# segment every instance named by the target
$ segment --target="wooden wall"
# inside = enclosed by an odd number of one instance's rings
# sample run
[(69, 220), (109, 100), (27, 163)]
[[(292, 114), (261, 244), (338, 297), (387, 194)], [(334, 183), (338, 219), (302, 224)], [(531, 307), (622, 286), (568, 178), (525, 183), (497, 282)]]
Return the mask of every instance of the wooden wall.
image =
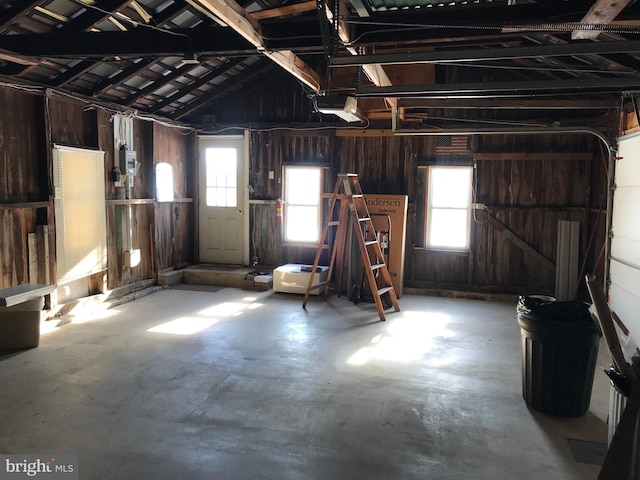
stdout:
[[(193, 134), (142, 120), (134, 120), (134, 146), (139, 166), (130, 200), (125, 200), (124, 189), (115, 186), (111, 176), (115, 161), (113, 125), (110, 112), (88, 108), (83, 103), (60, 97), (46, 97), (37, 92), (29, 93), (8, 88), (0, 88), (0, 100), (4, 107), (0, 120), (0, 220), (2, 224), (0, 239), (1, 288), (27, 283), (55, 283), (55, 224), (53, 214), (51, 167), (51, 143), (105, 151), (105, 172), (108, 248), (106, 280), (102, 274), (88, 279), (90, 294), (106, 287), (110, 289), (154, 277), (159, 269), (193, 260), (193, 171), (195, 138)], [(164, 160), (173, 166), (176, 202), (162, 204), (155, 202), (154, 164)], [(132, 211), (133, 247), (141, 249), (141, 262), (137, 267), (127, 268), (123, 266), (123, 232), (128, 228), (126, 218), (129, 207)], [(29, 234), (33, 234), (31, 252), (38, 251), (38, 274), (29, 275)]]
[[(286, 163), (312, 163), (326, 166), (325, 191), (332, 191), (337, 173), (358, 172), (364, 192), (408, 195), (410, 203), (406, 251), (405, 286), (521, 292), (553, 292), (554, 276), (544, 265), (555, 260), (557, 221), (575, 220), (581, 223), (580, 262), (585, 271), (601, 272), (604, 259), (606, 153), (595, 138), (585, 135), (513, 136), (474, 136), (467, 161), (477, 167), (476, 201), (487, 205), (491, 221), (485, 212), (478, 211), (472, 227), (471, 251), (460, 253), (430, 251), (424, 248), (426, 166), (451, 160), (436, 155), (435, 136), (398, 137), (374, 131), (267, 129), (250, 133), (250, 164), (249, 181), (252, 188), (250, 211), (250, 258), (257, 257), (260, 265), (274, 266), (286, 263), (311, 263), (315, 249), (284, 246), (274, 201), (282, 195), (281, 174)], [(55, 278), (55, 229), (52, 208), (50, 143), (104, 149), (108, 229), (108, 289), (155, 277), (159, 269), (197, 261), (195, 207), (197, 203), (196, 139), (194, 134), (138, 119), (134, 123), (134, 146), (139, 164), (131, 201), (125, 200), (122, 189), (115, 187), (111, 177), (114, 161), (113, 125), (108, 111), (86, 109), (84, 104), (70, 100), (0, 88), (0, 99), (12, 115), (0, 114), (0, 238), (1, 288), (33, 281), (29, 276), (28, 234), (39, 235), (38, 251), (44, 259), (43, 235), (48, 237), (49, 283)], [(308, 100), (301, 88), (288, 103), (279, 95), (255, 103), (276, 122), (309, 115)], [(168, 203), (155, 203), (154, 165), (162, 160), (173, 165), (176, 201)], [(128, 208), (132, 209), (133, 246), (141, 250), (142, 260), (139, 266), (125, 269), (122, 262), (123, 236)], [(237, 109), (233, 115), (249, 119), (251, 114)], [(276, 171), (276, 179), (269, 179), (268, 171)]]
[[(554, 292), (555, 272), (552, 267), (555, 263), (558, 221), (564, 220), (580, 222), (579, 264), (584, 268), (581, 274), (598, 271), (597, 256), (604, 242), (606, 169), (604, 169), (605, 157), (598, 140), (586, 135), (564, 135), (530, 136), (523, 138), (506, 138), (502, 136), (478, 137), (474, 154), (478, 170), (477, 201), (488, 205), (488, 214), (477, 212), (478, 222), (474, 223), (475, 252), (470, 281), (473, 285), (491, 288), (501, 287), (516, 292), (542, 291), (550, 293)], [(515, 242), (512, 233), (518, 236)]]
[[(51, 208), (48, 185), (48, 163), (44, 153), (44, 104), (42, 98), (33, 94), (0, 88), (0, 103), (4, 106), (0, 119), (0, 264), (2, 268), (0, 278), (0, 288), (4, 288), (30, 282), (29, 274), (28, 233), (46, 235), (46, 230), (38, 229), (38, 225), (47, 225), (49, 215)], [(45, 257), (43, 249), (41, 257)]]
[[(601, 253), (604, 240), (604, 190), (606, 175), (604, 153), (595, 139), (586, 135), (546, 136), (542, 138), (507, 136), (475, 137), (471, 143), (471, 152), (461, 160), (477, 166), (476, 202), (487, 205), (488, 211), (477, 211), (473, 225), (470, 252), (447, 252), (424, 249), (425, 239), (426, 165), (452, 162), (450, 158), (435, 155), (435, 137), (375, 136), (353, 131), (295, 133), (294, 132), (254, 132), (251, 136), (251, 184), (254, 189), (251, 199), (276, 199), (282, 194), (281, 183), (277, 181), (284, 164), (294, 162), (323, 164), (329, 167), (325, 191), (332, 191), (338, 173), (358, 173), (364, 193), (408, 194), (410, 201), (406, 251), (405, 286), (423, 288), (456, 289), (522, 293), (553, 293), (555, 280), (554, 265), (558, 220), (580, 221), (580, 262), (586, 272), (602, 270)], [(251, 255), (259, 258), (260, 264), (311, 263), (315, 249), (283, 246), (281, 226), (275, 219), (275, 204), (253, 204), (251, 210)], [(276, 181), (267, 179), (268, 170), (276, 170)]]
[(195, 161), (192, 145), (195, 140), (193, 135), (186, 136), (179, 130), (158, 124), (153, 124), (153, 165), (162, 162), (170, 163), (173, 169), (175, 202), (159, 203), (155, 204), (155, 225), (156, 263), (158, 269), (165, 268), (189, 262), (194, 260), (192, 252), (194, 235), (194, 226), (192, 214), (194, 203), (185, 200), (192, 199), (193, 189), (189, 186), (195, 183), (195, 176), (193, 176)]

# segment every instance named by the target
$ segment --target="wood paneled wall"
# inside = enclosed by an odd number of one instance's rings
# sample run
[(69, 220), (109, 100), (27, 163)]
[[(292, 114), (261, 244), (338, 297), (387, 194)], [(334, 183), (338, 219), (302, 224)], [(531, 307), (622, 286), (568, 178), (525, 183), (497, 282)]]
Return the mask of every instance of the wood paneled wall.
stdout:
[[(140, 120), (134, 120), (134, 146), (139, 166), (132, 191), (132, 202), (124, 201), (124, 188), (114, 186), (112, 171), (115, 164), (114, 134), (109, 112), (88, 108), (83, 103), (60, 97), (45, 97), (38, 93), (29, 93), (2, 87), (0, 91), (0, 100), (5, 108), (0, 115), (0, 218), (2, 225), (0, 236), (0, 289), (29, 282), (55, 283), (55, 225), (53, 214), (51, 175), (51, 143), (105, 151), (105, 172), (108, 248), (106, 282), (108, 289), (154, 277), (159, 269), (193, 260), (193, 208), (192, 193), (195, 136), (162, 125)], [(154, 201), (155, 193), (154, 164), (164, 160), (173, 166), (176, 202), (159, 204)], [(49, 277), (29, 278), (29, 234), (37, 234), (37, 249), (42, 258), (49, 258)], [(132, 247), (141, 249), (141, 262), (137, 267), (127, 268), (123, 266), (123, 233), (128, 227), (126, 217), (129, 207), (132, 212)], [(41, 237), (46, 235), (49, 249), (45, 256)], [(88, 278), (89, 291), (94, 292), (95, 279)]]
[[(553, 293), (556, 274), (548, 265), (555, 262), (558, 220), (571, 220), (581, 222), (580, 263), (585, 272), (598, 271), (604, 237), (605, 217), (602, 202), (606, 180), (604, 152), (596, 140), (586, 135), (575, 135), (539, 137), (490, 136), (474, 138), (466, 164), (476, 164), (475, 202), (487, 204), (488, 212), (477, 211), (473, 225), (470, 252), (444, 252), (425, 249), (426, 170), (425, 165), (451, 163), (451, 157), (435, 156), (435, 137), (421, 136), (408, 137), (370, 136), (354, 132), (309, 132), (305, 135), (280, 132), (256, 132), (251, 134), (251, 184), (254, 189), (251, 199), (277, 199), (282, 193), (279, 177), (285, 163), (317, 163), (329, 166), (325, 191), (332, 191), (338, 173), (358, 173), (364, 193), (408, 194), (410, 201), (406, 251), (405, 286), (446, 289), (466, 289), (521, 293)], [(275, 219), (275, 204), (254, 204), (251, 208), (251, 256), (258, 256), (261, 265), (278, 265), (284, 263), (310, 263), (313, 259), (314, 249), (283, 246), (281, 226)], [(277, 171), (276, 180), (268, 180), (268, 170)], [(491, 215), (493, 221), (488, 223), (487, 214)]]
[(68, 100), (55, 97), (48, 99), (48, 106), (47, 110), (50, 126), (51, 141), (55, 144), (87, 148), (98, 148), (97, 116), (95, 109), (89, 109), (85, 110), (81, 104)]
[(1, 233), (0, 234), (0, 259), (2, 263), (2, 275), (0, 278), (0, 288), (5, 288), (24, 283), (29, 283), (28, 256), (28, 233), (34, 233), (36, 230), (35, 219), (35, 211), (31, 208), (10, 208), (4, 209), (0, 208)]
[[(158, 203), (156, 207), (155, 226), (156, 261), (158, 269), (165, 268), (193, 261), (194, 218), (192, 213), (194, 206), (194, 202), (186, 203), (177, 201), (166, 203)], [(185, 135), (183, 131), (158, 124), (153, 124), (153, 165), (162, 162), (168, 163), (172, 166), (174, 182), (174, 195), (177, 200), (188, 198), (193, 192), (191, 185), (196, 184), (194, 172), (195, 158), (195, 151), (193, 147), (195, 140), (194, 134)]]
[(46, 235), (37, 225), (47, 225), (52, 205), (49, 198), (49, 169), (47, 160), (44, 154), (44, 139), (43, 133), (45, 112), (42, 97), (29, 93), (0, 88), (0, 103), (4, 106), (0, 116), (0, 261), (1, 270), (0, 281), (0, 288), (4, 288), (30, 282), (29, 273), (28, 234)]
[(45, 162), (40, 153), (42, 139), (39, 139), (44, 114), (42, 99), (34, 95), (26, 93), (18, 93), (8, 89), (0, 88), (0, 103), (3, 107), (0, 113), (0, 202), (20, 202), (44, 200), (48, 198), (48, 192), (42, 188), (46, 188), (48, 175)]
[[(476, 201), (487, 205), (493, 223), (486, 223), (486, 213), (478, 211), (472, 227), (471, 251), (460, 253), (430, 251), (424, 248), (426, 166), (448, 161), (435, 155), (435, 136), (398, 137), (354, 130), (281, 130), (254, 131), (250, 135), (250, 163), (249, 182), (253, 189), (250, 208), (250, 259), (257, 255), (260, 265), (276, 266), (285, 263), (311, 263), (315, 249), (283, 246), (282, 224), (278, 222), (274, 200), (282, 196), (281, 174), (286, 163), (312, 163), (326, 166), (325, 192), (332, 190), (338, 173), (359, 173), (364, 193), (407, 194), (410, 201), (406, 251), (405, 286), (523, 292), (553, 292), (554, 277), (548, 268), (541, 268), (540, 261), (554, 262), (558, 220), (575, 220), (581, 223), (580, 262), (585, 272), (602, 271), (606, 199), (606, 153), (595, 139), (586, 135), (506, 136), (473, 137), (469, 160), (477, 166)], [(28, 233), (49, 232), (50, 263), (55, 268), (55, 242), (50, 180), (50, 142), (104, 150), (109, 250), (107, 280), (109, 289), (155, 276), (158, 269), (195, 261), (197, 187), (196, 142), (194, 134), (139, 120), (134, 121), (134, 144), (140, 168), (133, 190), (133, 246), (142, 252), (141, 265), (130, 269), (122, 266), (123, 230), (127, 227), (124, 216), (127, 206), (121, 189), (115, 187), (110, 175), (114, 165), (113, 125), (108, 112), (86, 109), (83, 103), (1, 88), (0, 97), (10, 115), (0, 113), (0, 217), (3, 227), (0, 236), (1, 288), (29, 282)], [(156, 204), (154, 165), (162, 160), (173, 165), (176, 202)], [(284, 120), (290, 112), (294, 116), (308, 111), (305, 97), (296, 94), (293, 107), (277, 97), (275, 119)], [(269, 171), (277, 172), (274, 179), (269, 179)]]

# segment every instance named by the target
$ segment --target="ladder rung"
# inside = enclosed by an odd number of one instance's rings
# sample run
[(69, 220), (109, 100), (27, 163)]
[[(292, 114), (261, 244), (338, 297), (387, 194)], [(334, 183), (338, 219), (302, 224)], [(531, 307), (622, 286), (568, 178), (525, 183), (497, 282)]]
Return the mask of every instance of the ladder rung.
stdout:
[(328, 226), (335, 226), (339, 225), (339, 221), (330, 221), (329, 223), (328, 221)]
[(372, 270), (380, 269), (386, 265), (385, 263), (381, 263), (379, 264), (375, 264), (371, 265)]
[(393, 288), (393, 286), (389, 286), (385, 287), (378, 289), (378, 295), (382, 295), (392, 290)]
[(360, 199), (364, 198), (364, 195), (362, 194), (354, 194), (353, 193), (352, 198), (356, 198)]
[(365, 241), (365, 246), (369, 246), (377, 244), (379, 242), (376, 240), (372, 240), (370, 241)]
[(312, 285), (312, 290), (316, 289), (320, 287), (326, 286), (329, 282), (328, 281), (325, 281)]
[(369, 218), (371, 217), (362, 217), (358, 218), (359, 223), (360, 222), (364, 222), (372, 220)]

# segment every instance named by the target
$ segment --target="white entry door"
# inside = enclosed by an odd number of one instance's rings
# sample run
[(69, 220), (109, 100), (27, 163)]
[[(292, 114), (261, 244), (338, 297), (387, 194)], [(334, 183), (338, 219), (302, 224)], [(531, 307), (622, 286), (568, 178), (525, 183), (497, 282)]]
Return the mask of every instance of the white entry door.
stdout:
[(245, 245), (245, 171), (245, 142), (243, 137), (199, 137), (200, 187), (199, 228), (200, 262), (243, 265)]

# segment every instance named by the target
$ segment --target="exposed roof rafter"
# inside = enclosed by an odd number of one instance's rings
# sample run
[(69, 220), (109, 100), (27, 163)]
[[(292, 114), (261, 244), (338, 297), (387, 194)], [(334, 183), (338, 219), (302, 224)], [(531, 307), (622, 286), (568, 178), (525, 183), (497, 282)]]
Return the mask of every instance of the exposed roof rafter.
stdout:
[(239, 59), (233, 59), (219, 65), (202, 76), (197, 80), (188, 84), (169, 95), (161, 101), (156, 104), (151, 111), (151, 113), (156, 113), (172, 103), (199, 88), (226, 71), (237, 66), (242, 61)]
[(260, 31), (260, 25), (239, 5), (233, 0), (197, 0), (201, 5), (219, 18), (226, 24), (244, 38), (266, 56), (286, 70), (315, 91), (319, 91), (321, 87), (321, 80), (319, 75), (291, 51), (281, 51), (273, 52), (267, 50)]
[[(595, 24), (597, 25), (608, 24), (614, 20), (618, 14), (622, 12), (626, 6), (630, 4), (633, 0), (597, 0), (584, 17), (581, 22), (585, 24)], [(576, 30), (572, 32), (571, 40), (584, 39), (595, 39), (602, 31), (595, 29), (589, 30)]]

